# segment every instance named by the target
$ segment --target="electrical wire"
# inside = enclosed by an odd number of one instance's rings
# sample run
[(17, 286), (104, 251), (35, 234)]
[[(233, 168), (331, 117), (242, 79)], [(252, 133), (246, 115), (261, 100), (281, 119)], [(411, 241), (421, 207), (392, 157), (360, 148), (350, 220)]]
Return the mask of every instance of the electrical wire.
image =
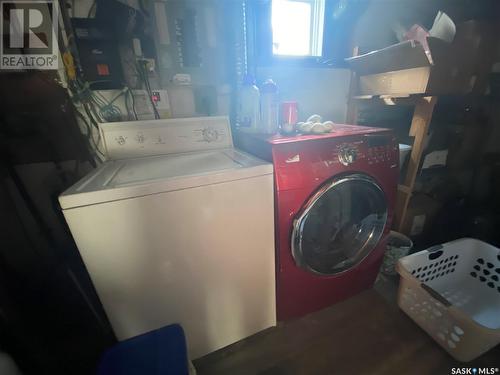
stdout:
[(105, 120), (110, 122), (122, 119), (122, 114), (121, 110), (117, 106), (112, 103), (124, 93), (122, 91), (118, 96), (111, 101), (107, 101), (101, 94), (102, 99), (100, 104), (98, 106), (99, 112), (99, 116)]
[(146, 65), (144, 62), (143, 64), (139, 63), (140, 71), (142, 79), (145, 85), (146, 90), (154, 112), (155, 119), (159, 119), (160, 117), (155, 104), (152, 98), (152, 92), (149, 81), (148, 74), (146, 69)]
[[(100, 150), (94, 138), (92, 129), (84, 115), (83, 115), (75, 106), (74, 111), (76, 114), (82, 121), (85, 126), (86, 130), (86, 134), (88, 142), (92, 145), (91, 149), (95, 155), (96, 152), (97, 153), (103, 157), (105, 157), (104, 153)], [(100, 139), (98, 139), (99, 143)]]
[(93, 115), (97, 120), (97, 122), (113, 122), (122, 120), (123, 116), (122, 112), (119, 107), (113, 104), (118, 98), (125, 94), (128, 88), (122, 89), (120, 93), (110, 100), (106, 99), (100, 92), (91, 90), (88, 82), (83, 83), (77, 79), (73, 88), (74, 95), (77, 101), (88, 105)]
[(124, 99), (125, 106), (127, 113), (127, 120), (130, 120), (132, 117), (131, 111), (129, 105), (129, 99), (128, 94), (127, 94)]
[(132, 102), (132, 106), (133, 116), (135, 120), (139, 120), (137, 113), (135, 109), (135, 100), (130, 88), (128, 87), (126, 87), (127, 91), (126, 92), (125, 100), (125, 104), (129, 118), (129, 119), (132, 117), (129, 106), (129, 95), (130, 97)]
[(153, 110), (155, 118), (156, 119), (160, 119), (160, 116), (156, 108), (156, 106), (152, 98), (152, 91), (150, 85), (147, 71), (146, 67), (146, 63), (143, 61), (138, 61), (137, 66), (138, 64), (138, 71), (141, 78), (144, 84), (150, 100)]
[(72, 97), (73, 101), (79, 102), (85, 105), (88, 105), (96, 118), (98, 119), (98, 123), (102, 121), (99, 116), (94, 106), (100, 106), (105, 104), (100, 99), (95, 96), (93, 92), (89, 89), (89, 85), (87, 82), (83, 83), (77, 78), (70, 87), (70, 89), (73, 95)]
[(135, 120), (139, 120), (138, 113), (137, 115), (135, 104), (135, 98), (133, 93), (131, 89), (129, 88), (128, 92), (131, 98), (132, 104), (132, 109), (134, 114)]
[(84, 104), (83, 107), (87, 115), (90, 120), (91, 124), (95, 127), (98, 132), (98, 137), (96, 142), (93, 137), (93, 132), (91, 132), (92, 140), (97, 152), (105, 158), (105, 156), (103, 152), (101, 152), (98, 146), (101, 140), (101, 137), (98, 123), (97, 123), (93, 117), (91, 112), (87, 105)]
[(99, 127), (98, 123), (95, 119), (92, 114), (92, 112), (88, 105), (88, 104), (83, 103), (83, 108), (88, 118), (93, 126), (97, 129), (99, 129)]

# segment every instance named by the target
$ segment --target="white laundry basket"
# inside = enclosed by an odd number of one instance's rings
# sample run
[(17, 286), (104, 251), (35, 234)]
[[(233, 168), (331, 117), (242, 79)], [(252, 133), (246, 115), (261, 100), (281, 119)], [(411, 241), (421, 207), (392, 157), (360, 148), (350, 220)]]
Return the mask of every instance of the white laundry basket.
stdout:
[(473, 359), (500, 343), (500, 249), (476, 239), (465, 238), (432, 247), (398, 260), (397, 270), (401, 277), (398, 300), (399, 307), (406, 313), (456, 359), (465, 362)]

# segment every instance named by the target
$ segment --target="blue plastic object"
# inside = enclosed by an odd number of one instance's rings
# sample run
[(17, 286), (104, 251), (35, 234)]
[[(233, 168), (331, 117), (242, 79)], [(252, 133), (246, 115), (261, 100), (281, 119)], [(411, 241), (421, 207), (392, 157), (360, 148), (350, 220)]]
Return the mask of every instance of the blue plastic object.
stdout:
[(101, 360), (97, 373), (99, 375), (188, 375), (188, 363), (185, 336), (182, 327), (176, 323), (123, 341), (115, 345), (104, 354)]

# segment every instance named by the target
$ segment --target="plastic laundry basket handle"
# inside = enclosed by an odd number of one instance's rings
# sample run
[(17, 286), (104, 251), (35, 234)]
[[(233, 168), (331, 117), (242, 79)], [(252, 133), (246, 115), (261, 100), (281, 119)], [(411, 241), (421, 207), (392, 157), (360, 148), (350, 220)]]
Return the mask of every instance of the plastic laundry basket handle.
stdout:
[(443, 253), (443, 246), (441, 245), (436, 245), (426, 250), (429, 252), (428, 259), (430, 260), (434, 260), (440, 257)]
[(451, 303), (443, 296), (438, 292), (428, 285), (424, 283), (421, 283), (421, 287), (432, 297), (440, 302), (445, 306), (447, 307), (451, 306)]

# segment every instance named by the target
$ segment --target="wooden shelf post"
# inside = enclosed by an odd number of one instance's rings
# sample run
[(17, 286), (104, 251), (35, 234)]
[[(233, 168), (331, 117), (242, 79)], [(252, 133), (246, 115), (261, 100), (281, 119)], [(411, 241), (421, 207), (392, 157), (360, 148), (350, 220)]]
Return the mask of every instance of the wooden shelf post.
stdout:
[(393, 227), (396, 230), (401, 232), (405, 222), (407, 210), (413, 190), (428, 133), (429, 127), (431, 121), (434, 108), (437, 101), (437, 96), (417, 97), (415, 107), (410, 129), (409, 135), (414, 137), (413, 145), (403, 186), (398, 187), (397, 197)]

